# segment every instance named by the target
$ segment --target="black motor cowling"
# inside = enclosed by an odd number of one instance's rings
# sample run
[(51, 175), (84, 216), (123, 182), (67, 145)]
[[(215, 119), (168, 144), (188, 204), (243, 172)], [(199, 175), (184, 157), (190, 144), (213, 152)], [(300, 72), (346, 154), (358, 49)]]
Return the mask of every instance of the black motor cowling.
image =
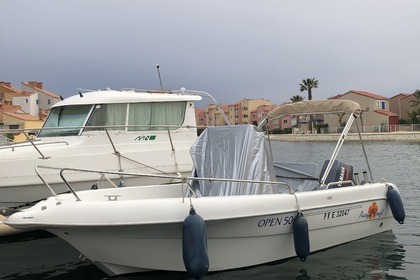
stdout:
[[(324, 183), (327, 184), (334, 182), (346, 181), (350, 181), (353, 180), (353, 166), (345, 164), (337, 160), (336, 159), (333, 163), (329, 173)], [(323, 165), (320, 174), (320, 180), (321, 180), (326, 170), (328, 164), (329, 164), (330, 160), (326, 160)], [(349, 186), (352, 184), (348, 183), (341, 183), (343, 184), (339, 184), (331, 186), (331, 188), (338, 187)]]

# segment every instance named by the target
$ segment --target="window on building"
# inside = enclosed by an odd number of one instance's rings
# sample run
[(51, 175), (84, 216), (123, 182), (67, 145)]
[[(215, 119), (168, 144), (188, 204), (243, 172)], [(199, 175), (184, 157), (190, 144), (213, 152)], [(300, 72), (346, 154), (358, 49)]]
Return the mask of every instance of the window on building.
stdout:
[(25, 103), (28, 103), (30, 101), (27, 99), (25, 99)]
[(385, 101), (381, 101), (381, 107), (384, 111), (386, 108), (386, 102)]
[(36, 105), (39, 105), (39, 100), (37, 98), (36, 103)]
[(287, 118), (286, 120), (285, 118), (283, 121), (283, 124), (287, 124), (288, 122)]
[(51, 99), (48, 99), (48, 105), (51, 105)]

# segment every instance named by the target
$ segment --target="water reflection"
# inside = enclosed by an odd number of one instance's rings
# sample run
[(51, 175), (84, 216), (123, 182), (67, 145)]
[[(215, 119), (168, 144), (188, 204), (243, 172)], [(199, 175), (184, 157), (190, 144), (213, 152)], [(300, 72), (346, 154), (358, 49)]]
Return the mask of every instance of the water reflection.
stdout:
[[(405, 256), (406, 252), (404, 246), (398, 243), (395, 234), (391, 231), (387, 232), (349, 243), (310, 255), (305, 263), (295, 259), (248, 268), (208, 274), (204, 279), (294, 279), (298, 280), (321, 279), (405, 279), (404, 274)], [(57, 280), (78, 279), (116, 279), (121, 280), (150, 279), (154, 280), (167, 279), (175, 280), (192, 279), (185, 273), (161, 272), (152, 272), (144, 274), (128, 275), (108, 278), (92, 264), (80, 262), (76, 251), (60, 239), (46, 234), (41, 238), (24, 238), (19, 242), (9, 242), (2, 240), (0, 247), (3, 253), (0, 259), (2, 264), (8, 264), (8, 268), (1, 271), (1, 279), (53, 279)]]

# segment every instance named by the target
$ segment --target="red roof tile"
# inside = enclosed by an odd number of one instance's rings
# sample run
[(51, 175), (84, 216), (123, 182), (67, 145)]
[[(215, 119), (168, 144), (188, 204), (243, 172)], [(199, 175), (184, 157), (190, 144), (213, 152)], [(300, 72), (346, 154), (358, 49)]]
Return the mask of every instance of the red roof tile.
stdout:
[(13, 113), (21, 109), (21, 108), (20, 106), (12, 105), (11, 105), (6, 104), (1, 106), (1, 111), (6, 112)]
[(410, 94), (403, 93), (399, 93), (399, 94), (392, 96), (391, 99), (398, 98), (396, 97), (400, 97), (400, 99), (404, 98), (410, 95)]
[(388, 100), (389, 98), (384, 96), (372, 93), (365, 91), (350, 90), (350, 91), (342, 95), (346, 95), (347, 94), (352, 93), (368, 97), (375, 99), (377, 99)]
[(1, 82), (0, 83), (0, 88), (2, 88), (8, 92), (18, 93), (21, 92), (19, 89), (15, 88), (12, 86), (10, 85), (9, 87), (9, 83)]
[(339, 94), (334, 96), (333, 96), (327, 99), (337, 99), (343, 96), (345, 94)]
[(41, 89), (31, 85), (28, 81), (27, 83), (24, 82), (21, 83), (24, 84), (24, 85), (29, 87), (35, 90), (46, 94), (54, 98), (55, 98), (59, 99), (60, 97), (60, 96), (49, 91), (44, 89)]
[(32, 115), (31, 115), (27, 113), (22, 113), (4, 112), (3, 110), (3, 114), (6, 115), (19, 119), (26, 121), (40, 121), (39, 117)]
[(414, 94), (415, 93), (411, 94), (408, 94), (408, 95), (400, 99), (410, 98), (411, 97), (415, 97), (413, 96)]

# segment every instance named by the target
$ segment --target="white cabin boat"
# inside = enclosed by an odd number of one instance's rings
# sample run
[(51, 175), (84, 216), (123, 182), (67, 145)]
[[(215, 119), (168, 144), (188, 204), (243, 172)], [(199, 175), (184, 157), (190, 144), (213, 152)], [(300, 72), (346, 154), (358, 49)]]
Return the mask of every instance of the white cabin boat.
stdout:
[[(143, 91), (127, 90), (117, 91), (109, 90), (82, 93), (68, 98), (52, 106), (50, 114), (34, 140), (29, 137), (27, 142), (0, 146), (0, 207), (15, 206), (45, 198), (50, 195), (34, 172), (34, 167), (38, 165), (61, 167), (97, 168), (101, 170), (135, 172), (157, 174), (191, 174), (192, 162), (189, 155), (189, 149), (197, 136), (194, 107), (194, 102), (202, 99), (198, 95), (190, 94), (186, 91), (173, 92), (167, 91)], [(91, 188), (100, 178), (95, 174), (73, 172), (67, 179), (78, 190)], [(52, 174), (43, 174), (57, 193), (67, 190), (60, 177)], [(133, 177), (127, 176), (114, 176), (112, 179), (116, 185), (132, 184)], [(136, 184), (144, 185), (152, 183), (148, 179), (136, 177)]]
[[(179, 183), (82, 191), (73, 191), (67, 194), (55, 195), (30, 208), (19, 211), (12, 209), (3, 209), (6, 224), (17, 229), (42, 229), (52, 232), (72, 245), (107, 274), (114, 275), (151, 270), (186, 271), (197, 278), (210, 271), (218, 271), (246, 267), (296, 257), (305, 260), (310, 253), (390, 230), (394, 223), (394, 218), (403, 224), (405, 215), (398, 189), (394, 184), (382, 181), (374, 182), (368, 168), (366, 180), (361, 181), (352, 173), (352, 167), (338, 162), (336, 157), (353, 121), (360, 112), (360, 105), (351, 101), (340, 104), (335, 101), (312, 102), (277, 108), (269, 114), (269, 118), (275, 118), (285, 114), (305, 114), (316, 109), (350, 114), (350, 118), (330, 159), (320, 171), (314, 171), (311, 165), (282, 163), (281, 167), (275, 168), (271, 160), (270, 149), (261, 130), (253, 126), (239, 126), (207, 128), (190, 149), (194, 165), (193, 177), (172, 177), (179, 179)], [(65, 169), (61, 172), (64, 178), (67, 173), (82, 170)], [(84, 170), (86, 172), (104, 172), (97, 170)], [(150, 177), (166, 177), (159, 175), (150, 175)]]

